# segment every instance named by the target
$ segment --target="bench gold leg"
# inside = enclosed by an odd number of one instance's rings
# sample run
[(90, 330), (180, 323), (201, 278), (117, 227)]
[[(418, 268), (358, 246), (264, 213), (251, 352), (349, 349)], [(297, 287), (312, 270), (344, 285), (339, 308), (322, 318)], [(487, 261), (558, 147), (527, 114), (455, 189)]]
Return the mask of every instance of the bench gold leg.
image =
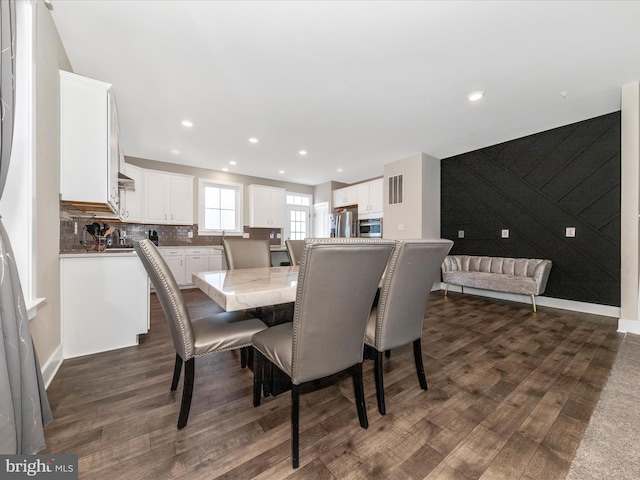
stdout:
[(533, 313), (535, 313), (537, 312), (535, 300), (535, 296), (533, 295), (531, 295), (532, 301)]
[(447, 296), (448, 292), (448, 289), (450, 284), (448, 282), (445, 289), (445, 291), (444, 295)]

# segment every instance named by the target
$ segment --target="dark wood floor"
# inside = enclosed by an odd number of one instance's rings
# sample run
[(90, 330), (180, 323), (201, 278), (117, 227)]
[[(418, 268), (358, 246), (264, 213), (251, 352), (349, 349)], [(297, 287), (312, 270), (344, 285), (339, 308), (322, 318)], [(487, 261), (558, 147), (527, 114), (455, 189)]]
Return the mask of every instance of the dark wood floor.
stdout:
[[(65, 361), (48, 390), (55, 420), (46, 428), (47, 452), (79, 454), (80, 479), (159, 479), (168, 478), (203, 479), (273, 479), (296, 478), (331, 479), (564, 479), (622, 340), (615, 319), (541, 307), (535, 315), (528, 306), (461, 294), (432, 292), (424, 323), (423, 353), (430, 390), (420, 390), (415, 372), (411, 346), (396, 349), (385, 363), (387, 415), (382, 417), (377, 410), (371, 360), (364, 363), (365, 389), (369, 421), (369, 430), (359, 428), (350, 378), (301, 397), (300, 469), (292, 470), (290, 458), (290, 397), (287, 393), (264, 400), (259, 408), (252, 407), (252, 372), (240, 369), (238, 352), (223, 353), (197, 360), (194, 397), (188, 426), (178, 432), (176, 425), (182, 386), (174, 394), (169, 390), (175, 353), (164, 317), (154, 294), (151, 305), (151, 332), (142, 338), (139, 346)], [(219, 308), (197, 290), (184, 291), (193, 318)]]

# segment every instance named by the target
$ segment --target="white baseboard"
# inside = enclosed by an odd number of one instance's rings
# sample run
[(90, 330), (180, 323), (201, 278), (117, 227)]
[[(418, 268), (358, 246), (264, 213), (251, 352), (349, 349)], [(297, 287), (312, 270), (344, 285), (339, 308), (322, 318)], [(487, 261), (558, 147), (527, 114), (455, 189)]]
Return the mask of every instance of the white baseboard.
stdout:
[(618, 321), (618, 332), (623, 333), (629, 333), (636, 334), (640, 335), (640, 321), (636, 320), (628, 320), (620, 318)]
[[(619, 318), (620, 316), (620, 308), (611, 306), (591, 303), (574, 301), (542, 296), (535, 296), (536, 305), (598, 315)], [(528, 304), (531, 305), (531, 297), (527, 295), (504, 293), (465, 287), (464, 292), (469, 294)], [(460, 292), (462, 287), (450, 284), (449, 291), (456, 292)], [(440, 290), (446, 289), (446, 283), (440, 281)]]
[(46, 390), (49, 386), (63, 362), (63, 349), (62, 344), (60, 344), (46, 362), (41, 366), (41, 370)]

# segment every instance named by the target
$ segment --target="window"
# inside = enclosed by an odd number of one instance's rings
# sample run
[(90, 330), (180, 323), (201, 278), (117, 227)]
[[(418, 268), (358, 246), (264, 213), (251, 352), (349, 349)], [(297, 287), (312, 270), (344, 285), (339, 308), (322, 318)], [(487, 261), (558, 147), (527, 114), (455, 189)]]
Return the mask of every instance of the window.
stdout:
[(34, 86), (33, 32), (35, 20), (34, 4), (30, 2), (16, 2), (16, 42), (19, 46), (16, 50), (16, 110), (10, 166), (0, 207), (0, 212), (11, 242), (25, 300), (29, 319), (33, 319), (37, 312), (37, 306), (45, 299), (36, 297), (36, 277), (35, 244), (36, 216), (34, 212), (36, 202), (35, 177), (34, 134), (35, 125), (34, 110)]
[(285, 227), (285, 238), (295, 240), (301, 240), (310, 236), (310, 214), (311, 196), (303, 194), (294, 194), (286, 193), (287, 215), (287, 221)]
[(242, 184), (220, 181), (209, 180), (200, 178), (199, 183), (198, 222), (198, 235), (235, 235), (243, 233), (242, 208), (243, 188)]

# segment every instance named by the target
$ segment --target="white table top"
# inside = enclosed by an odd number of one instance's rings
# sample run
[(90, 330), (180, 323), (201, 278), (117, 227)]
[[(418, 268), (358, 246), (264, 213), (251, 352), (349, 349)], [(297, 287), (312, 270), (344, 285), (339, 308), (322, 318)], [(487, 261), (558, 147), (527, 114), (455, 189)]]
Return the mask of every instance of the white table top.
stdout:
[(192, 282), (226, 311), (235, 311), (286, 303), (295, 301), (299, 266), (289, 266), (285, 267), (256, 268), (193, 273)]

